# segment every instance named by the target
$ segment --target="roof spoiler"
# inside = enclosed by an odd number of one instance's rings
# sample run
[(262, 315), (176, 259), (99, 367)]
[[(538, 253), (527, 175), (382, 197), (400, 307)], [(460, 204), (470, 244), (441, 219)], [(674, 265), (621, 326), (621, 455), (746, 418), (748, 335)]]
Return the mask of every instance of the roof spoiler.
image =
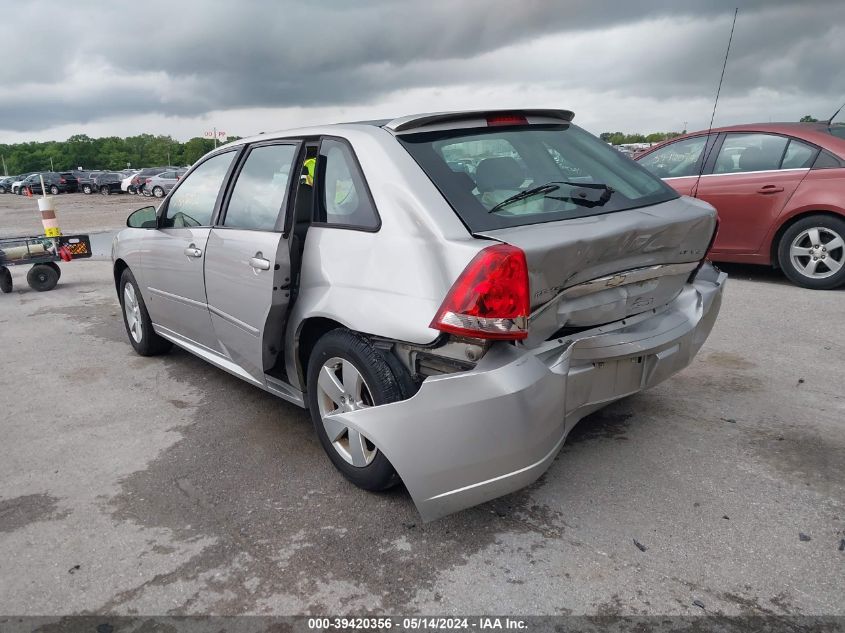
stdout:
[(509, 109), (507, 110), (486, 110), (422, 114), (405, 116), (391, 120), (382, 127), (396, 135), (414, 132), (481, 127), (487, 127), (489, 117), (524, 117), (529, 124), (555, 124), (570, 123), (574, 116), (574, 112), (568, 110), (546, 109)]

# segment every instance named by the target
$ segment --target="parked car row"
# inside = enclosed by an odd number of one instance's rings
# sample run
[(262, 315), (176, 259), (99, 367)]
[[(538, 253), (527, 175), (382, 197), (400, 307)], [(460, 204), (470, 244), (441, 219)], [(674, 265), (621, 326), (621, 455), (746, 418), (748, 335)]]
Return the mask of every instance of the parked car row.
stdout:
[(186, 172), (187, 168), (169, 166), (117, 171), (92, 170), (79, 170), (63, 172), (35, 172), (0, 178), (0, 194), (11, 193), (22, 195), (28, 192), (34, 195), (42, 193), (41, 182), (42, 176), (48, 193), (55, 194), (81, 192), (85, 194), (99, 193), (105, 195), (124, 193), (139, 194), (149, 197), (163, 198)]

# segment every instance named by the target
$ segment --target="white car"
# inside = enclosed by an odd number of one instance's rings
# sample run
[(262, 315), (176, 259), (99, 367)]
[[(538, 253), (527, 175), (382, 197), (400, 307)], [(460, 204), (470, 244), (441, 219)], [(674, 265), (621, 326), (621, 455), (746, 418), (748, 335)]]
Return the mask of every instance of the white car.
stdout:
[(121, 180), (121, 190), (127, 193), (132, 180), (139, 172), (136, 171), (132, 173), (125, 178)]

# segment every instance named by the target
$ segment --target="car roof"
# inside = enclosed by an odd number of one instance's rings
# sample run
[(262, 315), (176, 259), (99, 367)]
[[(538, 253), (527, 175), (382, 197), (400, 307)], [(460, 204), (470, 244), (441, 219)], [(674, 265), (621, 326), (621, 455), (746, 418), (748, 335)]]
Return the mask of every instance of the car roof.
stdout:
[[(735, 132), (753, 132), (779, 134), (803, 139), (825, 148), (834, 150), (841, 156), (845, 156), (845, 140), (829, 133), (830, 125), (826, 122), (769, 122), (767, 123), (752, 123), (718, 127), (712, 129), (710, 133)], [(699, 130), (664, 141), (649, 148), (638, 157), (648, 154), (658, 148), (678, 140), (707, 134), (709, 130)]]
[(568, 110), (548, 109), (517, 109), (502, 110), (476, 110), (424, 113), (403, 116), (391, 119), (379, 119), (318, 125), (270, 132), (236, 140), (220, 147), (234, 147), (239, 145), (278, 138), (299, 137), (342, 134), (344, 130), (370, 131), (383, 130), (395, 135), (412, 132), (446, 129), (457, 129), (463, 127), (476, 127), (482, 124), (487, 125), (486, 118), (493, 116), (518, 116), (525, 117), (529, 123), (568, 123), (573, 119), (574, 113)]

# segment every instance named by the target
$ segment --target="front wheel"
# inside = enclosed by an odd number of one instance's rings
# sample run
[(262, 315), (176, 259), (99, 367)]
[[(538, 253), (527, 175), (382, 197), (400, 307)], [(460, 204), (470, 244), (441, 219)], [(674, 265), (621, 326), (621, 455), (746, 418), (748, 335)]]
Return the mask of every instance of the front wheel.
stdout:
[(153, 195), (157, 198), (162, 198), (164, 195), (164, 191), (162, 187), (157, 186), (155, 187), (154, 187), (152, 191)]
[(6, 188), (2, 186), (0, 186), (0, 194), (5, 194), (6, 192)]
[(778, 251), (779, 264), (788, 278), (799, 286), (812, 289), (832, 289), (845, 284), (845, 220), (827, 215), (812, 215), (797, 221), (786, 230), (780, 240)]
[(335, 329), (326, 334), (317, 342), (310, 356), (307, 381), (309, 409), (318, 438), (333, 464), (349, 481), (366, 490), (375, 491), (385, 490), (399, 482), (399, 477), (385, 455), (365, 435), (333, 418), (336, 414), (397, 401), (403, 399), (402, 385), (382, 352), (376, 348), (364, 337), (347, 329)]
[(131, 271), (127, 268), (122, 273), (119, 286), (120, 294), (120, 300), (125, 328), (131, 344), (137, 353), (142, 356), (151, 356), (163, 354), (171, 349), (172, 343), (155, 333), (138, 285)]

